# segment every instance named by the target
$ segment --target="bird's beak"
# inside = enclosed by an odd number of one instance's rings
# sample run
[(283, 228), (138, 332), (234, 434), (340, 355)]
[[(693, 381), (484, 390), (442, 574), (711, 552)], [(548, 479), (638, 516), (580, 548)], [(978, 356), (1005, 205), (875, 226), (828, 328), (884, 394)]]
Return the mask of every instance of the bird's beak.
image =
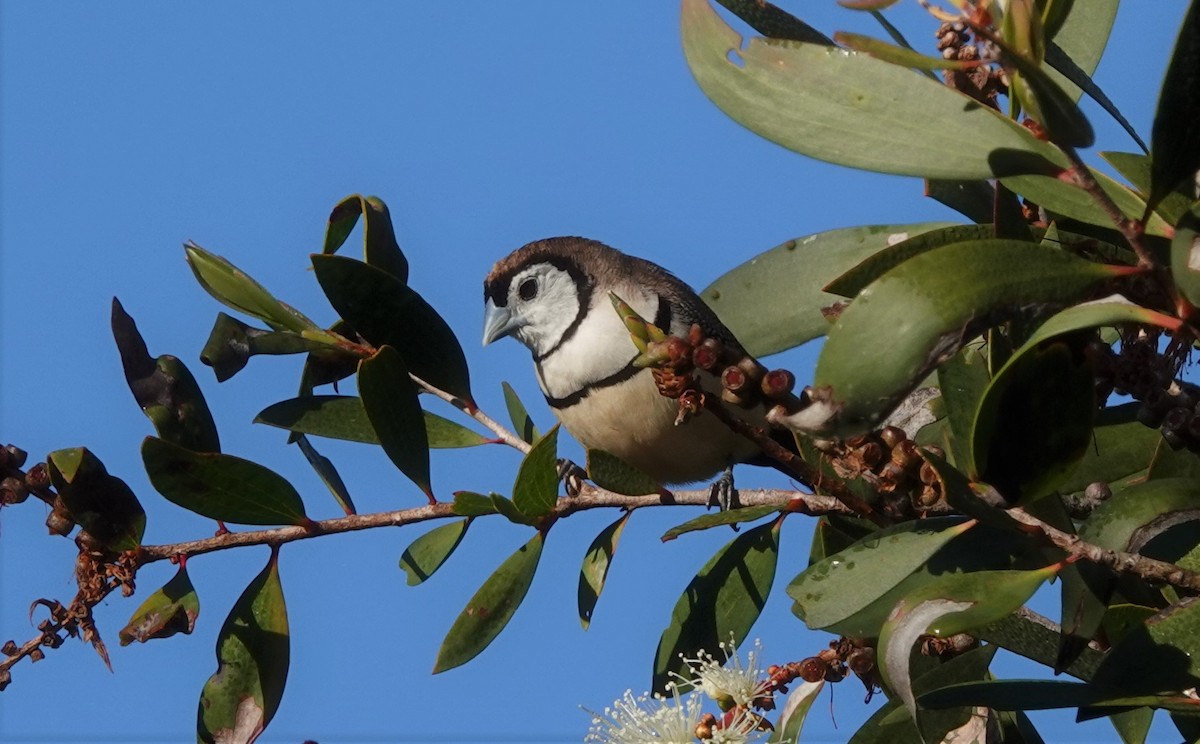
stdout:
[(482, 342), (484, 346), (513, 332), (523, 324), (514, 318), (509, 308), (496, 306), (490, 297), (485, 304), (484, 329)]

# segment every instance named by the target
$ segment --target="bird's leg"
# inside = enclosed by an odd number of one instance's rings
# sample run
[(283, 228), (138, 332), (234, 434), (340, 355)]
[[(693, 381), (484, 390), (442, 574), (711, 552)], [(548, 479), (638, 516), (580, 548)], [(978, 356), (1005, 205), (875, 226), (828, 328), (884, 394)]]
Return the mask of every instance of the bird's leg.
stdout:
[(560, 457), (557, 461), (557, 471), (558, 477), (564, 484), (568, 496), (573, 497), (578, 496), (582, 489), (583, 481), (587, 475), (583, 469), (568, 459)]
[(708, 506), (718, 506), (721, 511), (727, 511), (738, 507), (738, 493), (734, 485), (733, 466), (731, 465), (726, 467), (716, 481), (711, 485)]

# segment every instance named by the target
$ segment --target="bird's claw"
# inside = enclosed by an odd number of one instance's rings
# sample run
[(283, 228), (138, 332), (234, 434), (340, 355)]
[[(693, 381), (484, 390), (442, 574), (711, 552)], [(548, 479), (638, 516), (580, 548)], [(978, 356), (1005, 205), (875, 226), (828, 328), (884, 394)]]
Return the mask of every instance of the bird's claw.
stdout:
[(573, 497), (578, 496), (582, 489), (583, 481), (587, 475), (585, 471), (569, 459), (563, 458), (557, 459), (557, 473), (559, 480), (563, 482), (564, 486), (569, 497)]
[(708, 507), (717, 506), (720, 511), (728, 511), (739, 506), (737, 489), (735, 488), (732, 467), (727, 467), (713, 483), (710, 488)]

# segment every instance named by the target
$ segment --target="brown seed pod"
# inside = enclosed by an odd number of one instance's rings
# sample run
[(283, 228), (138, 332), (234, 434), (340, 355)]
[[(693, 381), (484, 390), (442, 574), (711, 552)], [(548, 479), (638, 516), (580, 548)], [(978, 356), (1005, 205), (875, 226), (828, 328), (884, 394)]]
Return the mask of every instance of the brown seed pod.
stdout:
[(905, 441), (907, 437), (904, 431), (898, 427), (892, 426), (886, 426), (879, 431), (878, 436), (885, 446), (891, 449), (895, 448), (901, 441)]

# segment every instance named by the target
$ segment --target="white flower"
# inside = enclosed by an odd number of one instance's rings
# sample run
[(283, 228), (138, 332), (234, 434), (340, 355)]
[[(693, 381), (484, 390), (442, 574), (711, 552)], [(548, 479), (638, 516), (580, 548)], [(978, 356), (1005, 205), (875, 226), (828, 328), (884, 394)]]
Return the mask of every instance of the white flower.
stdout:
[(695, 731), (701, 715), (701, 704), (697, 695), (691, 695), (681, 700), (676, 690), (670, 699), (644, 694), (635, 698), (628, 689), (612, 706), (606, 708), (603, 715), (592, 713), (592, 725), (584, 741), (591, 744), (693, 744), (695, 740)]
[(693, 676), (689, 678), (680, 676), (680, 681), (699, 687), (725, 711), (737, 705), (749, 708), (757, 698), (773, 695), (770, 680), (759, 666), (761, 655), (761, 644), (756, 639), (753, 649), (747, 655), (747, 665), (743, 667), (732, 639), (730, 643), (721, 642), (720, 647), (726, 659), (724, 664), (705, 651), (700, 651), (695, 659), (682, 658)]
[(722, 726), (713, 728), (713, 735), (707, 744), (744, 744), (763, 740), (770, 734), (770, 730), (760, 730), (759, 724), (762, 719), (748, 708), (739, 706), (734, 714), (726, 714), (733, 716)]

